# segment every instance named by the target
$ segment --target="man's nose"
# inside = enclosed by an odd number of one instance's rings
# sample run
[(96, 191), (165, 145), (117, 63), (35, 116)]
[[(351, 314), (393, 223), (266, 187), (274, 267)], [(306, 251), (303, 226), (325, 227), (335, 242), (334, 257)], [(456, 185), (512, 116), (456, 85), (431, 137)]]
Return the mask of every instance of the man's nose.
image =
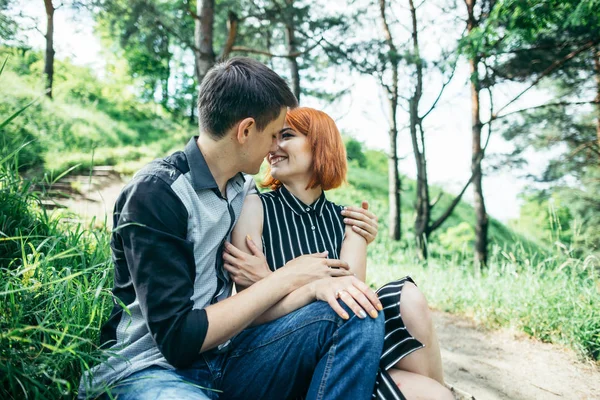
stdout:
[(269, 152), (271, 153), (275, 153), (277, 150), (279, 145), (278, 138), (273, 138)]

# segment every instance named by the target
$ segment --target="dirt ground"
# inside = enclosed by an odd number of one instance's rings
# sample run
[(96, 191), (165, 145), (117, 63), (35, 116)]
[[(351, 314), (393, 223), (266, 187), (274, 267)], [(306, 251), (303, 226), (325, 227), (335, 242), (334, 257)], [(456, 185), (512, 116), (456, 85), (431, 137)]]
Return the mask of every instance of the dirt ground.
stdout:
[(487, 331), (479, 327), (471, 320), (447, 313), (435, 312), (434, 317), (440, 342), (446, 382), (472, 395), (477, 399), (512, 399), (516, 400), (535, 399), (574, 399), (583, 400), (600, 399), (600, 368), (596, 365), (580, 362), (574, 352), (549, 344), (530, 339), (523, 333), (506, 330)]
[[(573, 352), (554, 345), (539, 342), (531, 339), (522, 333), (505, 330), (486, 331), (467, 318), (436, 311), (434, 317), (439, 338), (447, 383), (466, 393), (478, 400), (512, 399), (516, 400), (545, 399), (551, 400), (555, 399), (600, 400), (600, 366), (594, 364), (581, 362)], [(79, 186), (80, 194), (60, 202), (86, 219), (91, 219), (94, 215), (98, 221), (103, 221), (106, 214), (109, 227), (112, 223), (111, 216), (114, 203), (124, 183), (114, 175), (90, 179), (85, 177)]]

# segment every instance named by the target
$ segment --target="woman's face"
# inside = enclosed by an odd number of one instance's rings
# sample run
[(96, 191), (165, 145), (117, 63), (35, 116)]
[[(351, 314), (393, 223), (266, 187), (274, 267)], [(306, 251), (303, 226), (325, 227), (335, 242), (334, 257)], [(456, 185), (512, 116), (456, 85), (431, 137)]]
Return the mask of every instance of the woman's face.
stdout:
[(275, 151), (268, 154), (267, 159), (271, 167), (271, 173), (273, 177), (283, 183), (289, 183), (300, 179), (304, 180), (308, 183), (312, 175), (312, 171), (311, 167), (312, 161), (312, 155), (307, 137), (301, 133), (294, 131), (286, 122), (277, 137), (277, 147)]

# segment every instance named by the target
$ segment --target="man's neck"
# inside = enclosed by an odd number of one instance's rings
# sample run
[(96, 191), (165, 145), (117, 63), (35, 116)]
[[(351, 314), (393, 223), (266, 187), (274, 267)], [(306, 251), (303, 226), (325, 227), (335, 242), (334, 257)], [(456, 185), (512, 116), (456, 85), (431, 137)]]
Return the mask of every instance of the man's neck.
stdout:
[(285, 183), (285, 187), (297, 198), (305, 204), (310, 205), (316, 201), (320, 197), (323, 189), (319, 186), (312, 188), (306, 189), (307, 181), (302, 180), (298, 180), (291, 183)]
[(236, 159), (231, 156), (231, 148), (226, 137), (216, 142), (205, 133), (200, 133), (197, 140), (197, 144), (207, 164), (209, 169), (215, 180), (222, 195), (226, 197), (226, 184), (230, 179), (240, 172), (235, 164), (230, 161)]

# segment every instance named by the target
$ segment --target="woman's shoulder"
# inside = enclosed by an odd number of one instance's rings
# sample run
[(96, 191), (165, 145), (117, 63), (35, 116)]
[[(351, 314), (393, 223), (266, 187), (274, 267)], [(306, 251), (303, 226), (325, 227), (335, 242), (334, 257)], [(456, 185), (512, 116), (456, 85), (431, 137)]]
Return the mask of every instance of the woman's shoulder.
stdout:
[(247, 195), (244, 201), (243, 209), (246, 210), (257, 211), (257, 209), (262, 209), (261, 193), (254, 193), (252, 194)]
[(238, 220), (236, 225), (236, 229), (240, 226), (249, 226), (257, 224), (257, 223), (262, 224), (263, 210), (263, 206), (258, 194), (253, 193), (246, 196), (243, 205), (240, 216)]
[(327, 199), (325, 201), (325, 206), (337, 211), (340, 212), (346, 207), (342, 205), (339, 205)]

